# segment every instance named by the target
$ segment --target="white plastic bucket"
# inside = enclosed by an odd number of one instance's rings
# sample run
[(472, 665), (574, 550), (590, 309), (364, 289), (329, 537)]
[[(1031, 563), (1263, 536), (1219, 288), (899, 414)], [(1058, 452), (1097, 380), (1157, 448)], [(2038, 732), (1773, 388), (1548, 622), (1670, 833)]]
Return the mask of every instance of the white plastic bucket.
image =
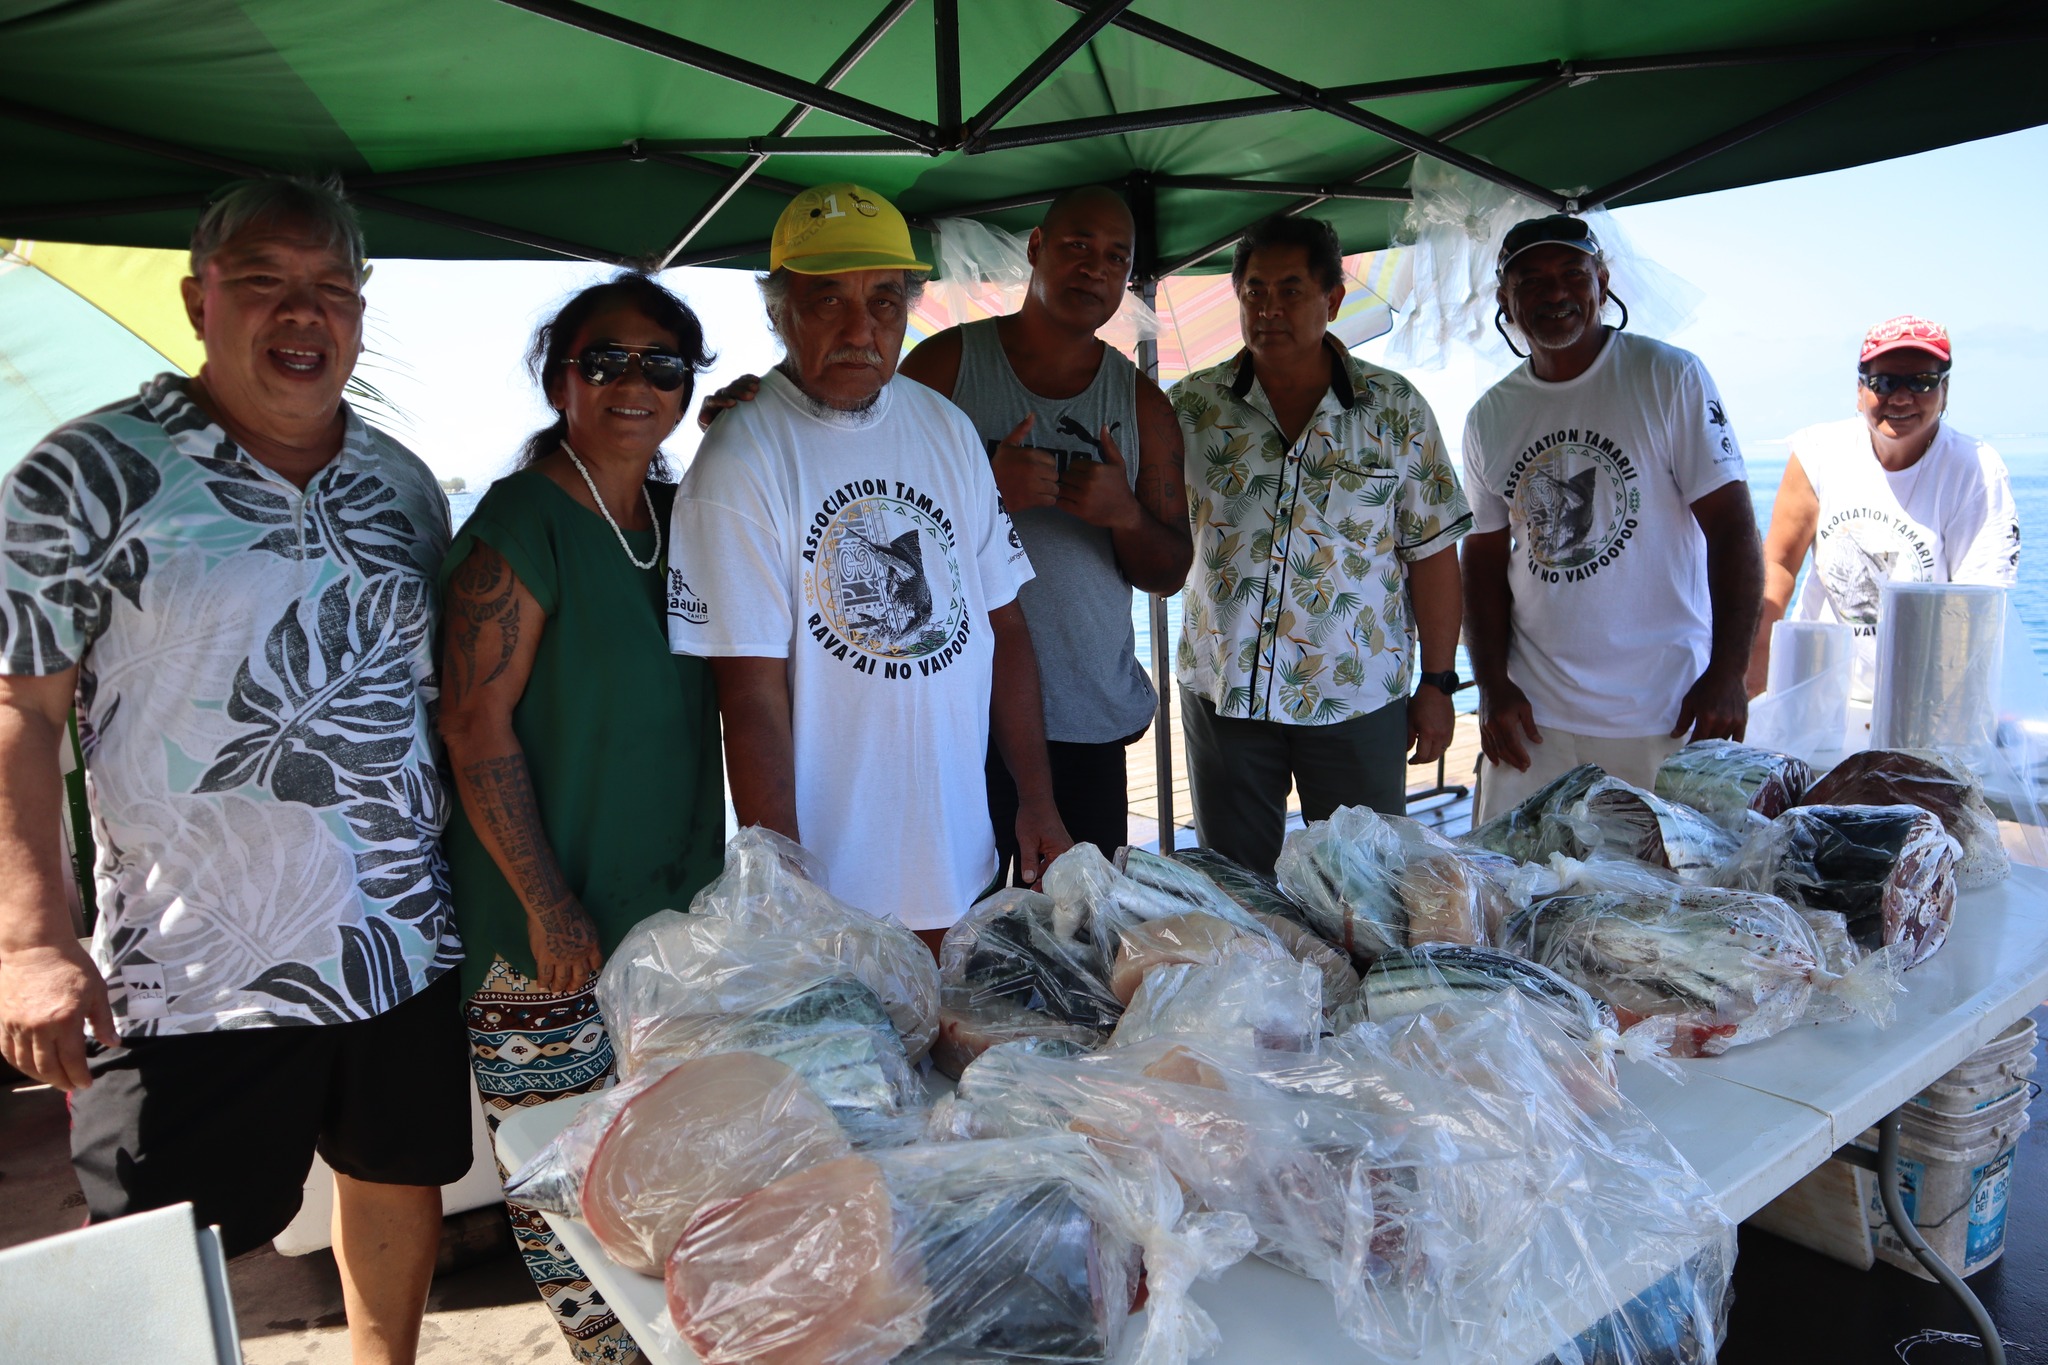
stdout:
[[(1903, 1209), (1928, 1244), (1959, 1275), (1968, 1276), (2002, 1255), (2016, 1143), (2029, 1126), (2030, 1089), (2023, 1085), (2019, 1090), (1962, 1119), (1908, 1106), (1901, 1113), (1898, 1169)], [(1894, 1231), (1873, 1185), (1865, 1212), (1876, 1257), (1925, 1279), (1932, 1279)], [(1878, 1136), (1874, 1128), (1858, 1139), (1857, 1145), (1875, 1151)]]
[(2024, 1017), (1910, 1101), (1916, 1107), (1939, 1115), (1968, 1118), (2026, 1088), (2027, 1081), (2036, 1068), (2036, 1027), (2031, 1017)]

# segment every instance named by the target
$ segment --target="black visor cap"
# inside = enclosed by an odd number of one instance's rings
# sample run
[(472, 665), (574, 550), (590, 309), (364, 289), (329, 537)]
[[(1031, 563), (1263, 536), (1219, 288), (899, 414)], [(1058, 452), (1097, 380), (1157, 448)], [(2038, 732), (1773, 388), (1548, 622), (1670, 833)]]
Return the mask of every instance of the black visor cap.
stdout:
[(1503, 274), (1514, 257), (1534, 247), (1552, 244), (1566, 246), (1583, 252), (1598, 259), (1601, 254), (1600, 244), (1586, 221), (1570, 215), (1558, 214), (1522, 221), (1509, 230), (1503, 240), (1497, 262), (1497, 274)]

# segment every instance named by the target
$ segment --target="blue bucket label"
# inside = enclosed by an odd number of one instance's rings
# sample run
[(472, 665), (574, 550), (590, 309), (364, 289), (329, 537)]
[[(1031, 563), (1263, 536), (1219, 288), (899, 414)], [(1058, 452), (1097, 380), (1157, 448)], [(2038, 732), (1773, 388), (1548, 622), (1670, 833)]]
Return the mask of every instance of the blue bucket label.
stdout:
[(1995, 1254), (2002, 1245), (2008, 1204), (2013, 1152), (2009, 1149), (1992, 1161), (1976, 1168), (1972, 1173), (1972, 1195), (1965, 1253), (1965, 1265), (1973, 1265)]

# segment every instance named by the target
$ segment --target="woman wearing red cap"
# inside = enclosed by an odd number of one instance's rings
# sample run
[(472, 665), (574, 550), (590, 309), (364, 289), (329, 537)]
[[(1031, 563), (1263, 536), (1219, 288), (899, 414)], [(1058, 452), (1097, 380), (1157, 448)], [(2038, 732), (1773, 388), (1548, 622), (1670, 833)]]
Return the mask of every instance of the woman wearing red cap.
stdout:
[[(1945, 424), (1952, 350), (1946, 329), (1925, 319), (1901, 315), (1866, 332), (1858, 359), (1857, 417), (1808, 427), (1795, 434), (1764, 546), (1766, 580), (1762, 615), (1747, 678), (1752, 696), (1764, 689), (1772, 624), (1789, 614), (1793, 620), (1848, 622), (1859, 643), (1853, 695), (1867, 701), (1870, 693), (1880, 590), (1886, 580), (2012, 585), (2016, 577), (2020, 532), (2006, 466), (1992, 447)], [(1795, 580), (1811, 546), (1815, 564), (1793, 602)]]

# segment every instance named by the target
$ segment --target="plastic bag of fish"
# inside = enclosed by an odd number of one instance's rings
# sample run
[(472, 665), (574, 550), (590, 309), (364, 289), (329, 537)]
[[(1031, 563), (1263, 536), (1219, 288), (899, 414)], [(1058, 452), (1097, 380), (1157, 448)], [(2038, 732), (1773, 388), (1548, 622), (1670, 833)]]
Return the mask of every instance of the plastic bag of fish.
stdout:
[(1814, 776), (1811, 767), (1803, 759), (1726, 739), (1692, 741), (1665, 760), (1656, 773), (1653, 789), (1657, 797), (1692, 808), (1739, 833), (1747, 833), (1747, 819), (1752, 813), (1768, 821), (1799, 802)]
[(1288, 835), (1278, 861), (1279, 884), (1309, 912), (1311, 925), (1320, 936), (1347, 951), (1361, 966), (1381, 955), (1423, 942), (1492, 943), (1512, 906), (1505, 886), (1515, 864), (1508, 858), (1455, 845), (1414, 820), (1383, 815), (1363, 807), (1339, 807), (1327, 821), (1316, 821)]
[(1510, 952), (1489, 947), (1448, 944), (1425, 944), (1381, 957), (1364, 975), (1361, 994), (1354, 1008), (1334, 1021), (1340, 1031), (1362, 1020), (1389, 1026), (1412, 1014), (1457, 1007), (1482, 1008), (1499, 991), (1516, 991), (1577, 1043), (1611, 1075), (1615, 1056), (1670, 1067), (1665, 1061), (1675, 1029), (1671, 1019), (1644, 1019), (1624, 1033), (1612, 1008), (1551, 969)]
[(1961, 889), (1974, 889), (1994, 884), (2010, 876), (2010, 858), (2002, 843), (1997, 819), (1985, 797), (1983, 785), (1963, 761), (1939, 752), (1874, 749), (1849, 755), (1809, 788), (1801, 804), (1816, 806), (1912, 804), (1936, 816), (1957, 844), (1956, 881)]
[[(1839, 916), (1823, 911), (1801, 911), (1775, 896), (1732, 889), (1663, 883), (1650, 873), (1593, 862), (1608, 877), (1638, 883), (1631, 889), (1585, 891), (1538, 900), (1509, 923), (1506, 946), (1568, 978), (1611, 1007), (1625, 1029), (1657, 1016), (1674, 1020), (1671, 1056), (1718, 1055), (1729, 1048), (1767, 1038), (1802, 1019), (1861, 1014), (1884, 1026), (1892, 1019), (1902, 969), (1899, 957), (1888, 950), (1844, 963), (1838, 949), (1849, 941)], [(1836, 972), (1823, 933), (1839, 944), (1834, 959), (1847, 970)]]
[(1436, 1347), (1447, 1359), (1526, 1359), (1547, 1348), (1564, 1360), (1620, 1365), (1711, 1365), (1724, 1334), (1729, 1280), (1735, 1253), (1734, 1228), (1682, 1156), (1554, 1019), (1518, 990), (1411, 1017), (1393, 1028), (1361, 1024), (1309, 1059), (1279, 1059), (1261, 1074), (1283, 1088), (1370, 1101), (1390, 1068), (1424, 1072), (1450, 1083), (1458, 1106), (1447, 1113), (1461, 1128), (1513, 1148), (1513, 1158), (1454, 1162), (1420, 1169), (1418, 1201), (1432, 1223), (1458, 1231), (1434, 1240), (1422, 1292), (1372, 1275), (1347, 1280), (1338, 1305), (1345, 1328), (1377, 1358), (1410, 1359)]
[(1955, 873), (1959, 847), (1936, 816), (1915, 805), (1881, 806), (1799, 806), (1784, 812), (1758, 833), (1718, 877), (1725, 885), (1768, 892), (1804, 909), (1839, 912), (1851, 937), (1864, 949), (1875, 950), (1896, 945), (1904, 968), (1926, 961), (1943, 943), (1954, 916), (1957, 881)]
[(1695, 809), (1669, 801), (1608, 775), (1596, 765), (1584, 764), (1570, 771), (1460, 840), (1466, 847), (1490, 850), (1524, 863), (1542, 864), (1556, 853), (1578, 861), (1598, 857), (1628, 858), (1671, 870), (1682, 880), (1703, 884), (1740, 848), (1741, 838)]
[(1292, 952), (1284, 938), (1196, 871), (1138, 849), (1122, 849), (1116, 866), (1090, 844), (1079, 844), (1054, 861), (1042, 879), (1043, 892), (1005, 890), (976, 905), (945, 935), (940, 954), (942, 1037), (933, 1059), (940, 1070), (954, 1076), (985, 1048), (1020, 1037), (1052, 1038), (1083, 1048), (1099, 1046), (1116, 1027), (1148, 972), (1169, 965), (1213, 963), (1228, 957), (1249, 957), (1288, 966), (1301, 959), (1329, 971), (1316, 955), (1324, 945), (1303, 942)]
[(579, 1218), (616, 1263), (640, 1273), (659, 1277), (684, 1228), (703, 1206), (743, 1194), (814, 1165), (851, 1154), (852, 1143), (830, 1109), (795, 1071), (769, 1056), (729, 1051), (653, 1067), (587, 1101), (567, 1127), (507, 1181), (507, 1196), (546, 1214)]
[(1327, 1013), (1332, 1017), (1356, 998), (1360, 977), (1348, 954), (1315, 932), (1309, 910), (1282, 890), (1276, 880), (1245, 868), (1213, 850), (1190, 848), (1174, 851), (1171, 860), (1200, 873), (1250, 914), (1280, 941), (1297, 960), (1314, 964), (1322, 975), (1322, 995)]
[(1440, 1078), (1391, 1065), (1338, 1101), (1306, 1090), (1292, 1095), (1258, 1074), (1262, 1057), (1278, 1068), (1302, 1062), (1302, 1053), (1272, 1054), (1206, 1037), (1153, 1037), (1093, 1054), (1071, 1054), (1028, 1041), (986, 1051), (963, 1075), (955, 1095), (934, 1106), (931, 1134), (942, 1139), (1008, 1137), (1049, 1132), (1084, 1133), (1113, 1156), (1139, 1151), (1162, 1160), (1197, 1209), (1242, 1214), (1257, 1236), (1260, 1255), (1334, 1288), (1347, 1274), (1371, 1274), (1419, 1284), (1431, 1239), (1455, 1236), (1456, 1228), (1434, 1228), (1414, 1202), (1418, 1168), (1463, 1160), (1511, 1158), (1514, 1134), (1464, 1128), (1453, 1088)]
[(810, 879), (810, 855), (786, 839), (757, 828), (743, 831), (729, 844), (725, 871), (694, 898), (691, 913), (657, 912), (630, 931), (605, 966), (597, 987), (599, 1007), (613, 1038), (623, 1079), (677, 1060), (741, 1049), (781, 1060), (803, 1077), (849, 1129), (872, 1141), (903, 1140), (920, 1124), (924, 1092), (911, 1067), (928, 1049), (937, 1029), (938, 979), (929, 951), (907, 928), (842, 905)]
[[(1241, 1218), (1184, 1215), (1177, 1186), (1154, 1161), (1109, 1161), (1078, 1134), (1054, 1134), (1023, 1139), (925, 1145), (827, 1161), (746, 1194), (704, 1207), (686, 1227), (667, 1266), (666, 1286), (672, 1326), (704, 1365), (858, 1365), (1027, 1361), (1087, 1365), (1127, 1359), (1142, 1365), (1175, 1365), (1214, 1349), (1216, 1328), (1187, 1292), (1196, 1280), (1219, 1272), (1246, 1254), (1252, 1239)], [(1142, 1282), (1147, 1312), (1141, 1326), (1131, 1316)]]
[[(1089, 1135), (1111, 1156), (1138, 1149), (1165, 1162), (1198, 1208), (1243, 1212), (1258, 1235), (1261, 1255), (1331, 1287), (1343, 1329), (1375, 1358), (1408, 1359), (1432, 1350), (1470, 1359), (1518, 1358), (1595, 1331), (1637, 1342), (1691, 1343), (1671, 1360), (1708, 1362), (1720, 1335), (1733, 1231), (1684, 1162), (1544, 1012), (1512, 991), (1390, 1028), (1364, 1023), (1310, 1055), (1213, 1046), (1203, 1040), (1159, 1038), (1086, 1056), (1061, 1056), (1026, 1043), (993, 1049), (967, 1070), (957, 1094), (934, 1109), (933, 1130), (963, 1136), (1061, 1130)], [(1689, 1306), (1649, 1333), (1627, 1317), (1633, 1297), (1651, 1287), (1639, 1267), (1688, 1265)]]

